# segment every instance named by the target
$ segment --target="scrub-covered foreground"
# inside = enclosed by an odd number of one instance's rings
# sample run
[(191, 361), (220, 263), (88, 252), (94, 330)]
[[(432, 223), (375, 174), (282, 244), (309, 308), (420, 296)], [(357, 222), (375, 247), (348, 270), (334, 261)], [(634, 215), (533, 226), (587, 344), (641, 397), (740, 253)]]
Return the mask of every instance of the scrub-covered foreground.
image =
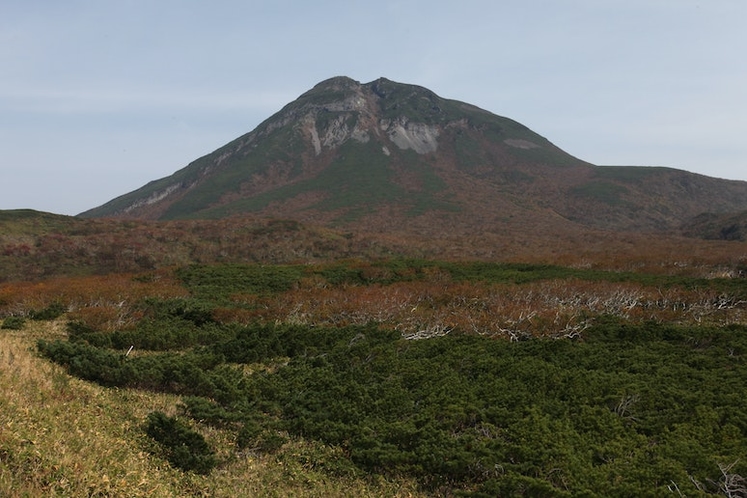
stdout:
[[(6, 333), (64, 313), (66, 334), (39, 340), (38, 350), (73, 375), (121, 391), (180, 397), (170, 409), (161, 403), (145, 409), (123, 437), (140, 441), (146, 458), (166, 460), (193, 479), (213, 479), (243, 462), (261, 458), (277, 462), (302, 461), (303, 472), (344, 483), (368, 482), (372, 494), (393, 494), (389, 482), (415, 483), (423, 493), (501, 496), (643, 496), (717, 494), (736, 496), (745, 491), (747, 436), (746, 366), (747, 330), (743, 316), (747, 291), (741, 278), (714, 279), (525, 265), (397, 260), (377, 263), (348, 262), (319, 265), (208, 265), (134, 276), (91, 277), (36, 284), (7, 284), (0, 289)], [(12, 460), (3, 460), (9, 473)]]

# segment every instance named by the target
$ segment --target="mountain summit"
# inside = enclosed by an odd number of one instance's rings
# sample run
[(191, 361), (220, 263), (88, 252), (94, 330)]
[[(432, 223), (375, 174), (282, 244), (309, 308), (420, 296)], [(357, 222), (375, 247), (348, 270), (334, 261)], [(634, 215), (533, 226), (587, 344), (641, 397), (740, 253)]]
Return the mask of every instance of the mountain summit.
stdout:
[(155, 219), (219, 218), (249, 213), (342, 225), (362, 223), (383, 228), (408, 220), (425, 227), (444, 222), (481, 229), (502, 222), (571, 224), (618, 229), (652, 230), (672, 228), (705, 211), (727, 212), (747, 209), (747, 183), (714, 179), (669, 168), (599, 167), (575, 158), (521, 124), (466, 103), (442, 98), (425, 88), (380, 78), (365, 85), (346, 77), (335, 77), (321, 82), (260, 124), (257, 128), (174, 173), (80, 215), (86, 217), (122, 217)]

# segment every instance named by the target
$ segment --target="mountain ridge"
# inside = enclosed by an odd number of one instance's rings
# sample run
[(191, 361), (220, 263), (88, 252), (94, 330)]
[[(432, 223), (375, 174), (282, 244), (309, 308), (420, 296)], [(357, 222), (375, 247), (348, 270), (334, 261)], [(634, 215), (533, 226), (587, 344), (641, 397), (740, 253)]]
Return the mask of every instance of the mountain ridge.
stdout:
[(595, 166), (567, 153), (522, 124), (467, 103), (443, 98), (423, 87), (379, 79), (363, 84), (342, 75), (320, 82), (250, 131), (167, 177), (159, 179), (78, 216), (154, 219), (224, 218), (249, 213), (338, 226), (382, 227), (415, 224), (425, 231), (439, 232), (445, 219), (452, 226), (486, 231), (517, 223), (539, 229), (556, 223), (614, 230), (653, 231), (675, 230), (688, 220), (709, 211), (723, 213), (747, 210), (747, 182), (716, 179), (676, 169), (615, 166)]

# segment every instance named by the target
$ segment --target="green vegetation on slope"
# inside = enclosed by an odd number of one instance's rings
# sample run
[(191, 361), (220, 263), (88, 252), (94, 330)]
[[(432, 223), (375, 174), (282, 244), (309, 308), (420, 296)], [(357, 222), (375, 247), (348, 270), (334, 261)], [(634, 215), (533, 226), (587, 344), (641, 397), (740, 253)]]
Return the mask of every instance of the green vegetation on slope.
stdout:
[(580, 280), (594, 282), (628, 282), (661, 288), (677, 286), (689, 289), (712, 289), (733, 294), (735, 298), (747, 298), (747, 288), (741, 280), (727, 279), (709, 279), (685, 276), (612, 271), (539, 264), (474, 262), (450, 262), (415, 259), (388, 259), (365, 264), (353, 261), (348, 261), (318, 265), (256, 265), (252, 264), (196, 265), (180, 268), (177, 273), (187, 287), (195, 296), (215, 300), (238, 293), (271, 294), (287, 290), (300, 283), (304, 279), (315, 275), (322, 276), (329, 285), (386, 285), (401, 282), (430, 280), (441, 271), (452, 280), (473, 283), (481, 282), (489, 284), (506, 283), (523, 284), (545, 280)]
[(0, 210), (0, 222), (4, 233), (18, 237), (39, 235), (59, 230), (68, 228), (72, 225), (79, 225), (78, 221), (72, 217), (37, 211), (29, 209), (18, 209), (14, 210)]
[(625, 203), (620, 197), (628, 192), (627, 188), (618, 184), (598, 181), (594, 181), (571, 189), (571, 194), (575, 196), (587, 198), (594, 200), (613, 206), (619, 206)]
[(652, 176), (668, 172), (673, 173), (678, 171), (672, 168), (661, 167), (625, 166), (600, 166), (595, 169), (595, 176), (602, 179), (617, 180), (632, 183), (639, 183), (648, 179)]
[[(304, 194), (317, 194), (322, 198), (309, 207), (326, 211), (341, 211), (346, 212), (339, 220), (350, 221), (372, 213), (386, 205), (407, 207), (413, 215), (432, 209), (455, 210), (455, 205), (435, 199), (434, 195), (446, 187), (430, 168), (420, 162), (420, 157), (413, 153), (397, 151), (398, 156), (407, 157), (408, 173), (414, 176), (421, 187), (409, 191), (395, 182), (396, 170), (390, 157), (382, 153), (380, 146), (372, 141), (364, 144), (349, 140), (339, 148), (336, 158), (318, 175), (312, 178), (288, 184), (269, 191), (248, 197), (213, 208), (208, 208), (206, 203), (199, 206), (187, 206), (186, 201), (177, 204), (176, 210), (191, 213), (190, 217), (219, 218), (235, 214), (260, 211), (273, 203), (282, 203)], [(229, 184), (238, 186), (240, 178), (232, 178)], [(166, 217), (180, 216), (175, 210), (170, 210)], [(271, 163), (276, 159), (262, 159), (262, 164)], [(220, 192), (219, 188), (210, 190)]]

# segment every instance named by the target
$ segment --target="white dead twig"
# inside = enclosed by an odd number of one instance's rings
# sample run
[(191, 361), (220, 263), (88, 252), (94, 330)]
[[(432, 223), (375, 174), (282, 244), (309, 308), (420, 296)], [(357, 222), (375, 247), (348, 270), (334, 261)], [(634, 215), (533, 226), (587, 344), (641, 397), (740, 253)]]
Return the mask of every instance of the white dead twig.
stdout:
[(720, 492), (725, 496), (731, 498), (747, 498), (747, 479), (737, 474), (730, 473), (731, 469), (737, 464), (739, 460), (737, 460), (728, 465), (723, 464), (719, 464), (719, 468), (722, 474), (722, 475), (718, 482), (710, 481), (714, 484), (718, 486)]
[(417, 331), (413, 333), (403, 333), (402, 337), (407, 340), (415, 340), (428, 339), (436, 337), (441, 337), (449, 334), (453, 329), (450, 327), (440, 324), (436, 324)]

